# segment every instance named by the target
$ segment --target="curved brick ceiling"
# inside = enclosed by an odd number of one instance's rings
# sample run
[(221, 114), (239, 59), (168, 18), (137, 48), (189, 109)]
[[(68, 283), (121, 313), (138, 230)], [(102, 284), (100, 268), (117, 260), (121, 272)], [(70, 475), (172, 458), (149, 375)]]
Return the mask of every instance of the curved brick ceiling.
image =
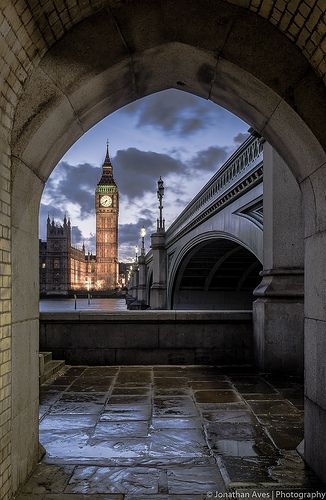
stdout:
[[(0, 68), (3, 81), (7, 83), (6, 87), (1, 96), (0, 107), (4, 112), (3, 125), (9, 129), (16, 103), (28, 74), (50, 47), (66, 33), (75, 24), (96, 12), (100, 9), (125, 3), (120, 0), (23, 0), (14, 1), (3, 0), (0, 12)], [(326, 82), (326, 23), (325, 0), (227, 0), (233, 4), (248, 9), (267, 19), (297, 45), (320, 77)], [(133, 1), (129, 0), (128, 8), (132, 8)]]

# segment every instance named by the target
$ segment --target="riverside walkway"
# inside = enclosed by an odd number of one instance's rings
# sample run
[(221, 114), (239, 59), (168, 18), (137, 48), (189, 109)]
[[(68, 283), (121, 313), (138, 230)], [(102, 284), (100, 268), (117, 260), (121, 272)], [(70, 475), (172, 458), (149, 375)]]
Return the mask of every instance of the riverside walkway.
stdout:
[(272, 491), (315, 491), (320, 488), (317, 479), (305, 465), (296, 449), (303, 436), (303, 394), (301, 382), (294, 378), (262, 376), (246, 367), (223, 368), (204, 366), (76, 366), (68, 367), (62, 375), (41, 387), (40, 424), (40, 441), (48, 453), (23, 488), (16, 500), (132, 500), (194, 500), (213, 498), (224, 491), (267, 492), (272, 499)]

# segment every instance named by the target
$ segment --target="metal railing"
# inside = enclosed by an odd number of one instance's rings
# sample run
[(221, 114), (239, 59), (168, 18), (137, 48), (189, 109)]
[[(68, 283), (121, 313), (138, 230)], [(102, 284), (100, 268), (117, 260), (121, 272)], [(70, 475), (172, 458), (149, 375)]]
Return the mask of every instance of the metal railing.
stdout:
[(250, 172), (262, 163), (262, 159), (263, 145), (261, 139), (253, 136), (250, 136), (231, 156), (201, 190), (192, 200), (171, 225), (166, 232), (167, 240), (170, 241), (173, 239), (190, 224), (203, 212), (220, 198), (233, 187)]

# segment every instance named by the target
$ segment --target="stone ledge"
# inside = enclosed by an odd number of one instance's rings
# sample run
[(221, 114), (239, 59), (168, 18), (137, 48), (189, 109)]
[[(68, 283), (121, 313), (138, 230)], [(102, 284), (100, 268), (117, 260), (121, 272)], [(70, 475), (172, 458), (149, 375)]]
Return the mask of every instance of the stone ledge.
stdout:
[(63, 322), (77, 322), (105, 322), (112, 323), (121, 322), (125, 323), (136, 322), (173, 322), (177, 321), (202, 322), (208, 322), (243, 321), (245, 322), (252, 321), (252, 311), (214, 311), (194, 310), (190, 311), (184, 310), (175, 310), (157, 311), (153, 310), (139, 311), (106, 312), (108, 313), (92, 311), (78, 311), (72, 312), (46, 312), (40, 313), (40, 322)]
[(41, 349), (53, 352), (54, 359), (63, 359), (70, 364), (114, 365), (115, 364), (214, 364), (251, 363), (253, 354), (252, 311), (143, 311), (111, 313), (80, 312), (74, 313), (41, 313), (40, 336)]

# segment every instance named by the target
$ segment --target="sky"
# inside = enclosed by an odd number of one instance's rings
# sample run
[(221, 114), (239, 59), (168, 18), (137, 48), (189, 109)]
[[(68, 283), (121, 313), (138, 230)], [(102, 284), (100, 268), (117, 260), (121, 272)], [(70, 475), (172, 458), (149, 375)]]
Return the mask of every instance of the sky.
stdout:
[(148, 251), (150, 243), (149, 235), (154, 231), (158, 214), (158, 201), (156, 196), (157, 180), (161, 175), (165, 186), (163, 205), (167, 228), (191, 200), (231, 154), (248, 137), (248, 125), (231, 113), (211, 102), (179, 90), (170, 89), (148, 96), (124, 107), (105, 118), (88, 131), (69, 149), (52, 173), (46, 184), (41, 201), (39, 227), (40, 238), (46, 240), (46, 219), (48, 214), (60, 223), (66, 213), (71, 219), (73, 245), (79, 247), (85, 242), (86, 249), (95, 253), (95, 193), (106, 151), (106, 143), (108, 139), (114, 175), (120, 195), (119, 230), (119, 260), (127, 262), (135, 258), (135, 247), (140, 245), (140, 230), (143, 225), (147, 232), (145, 242)]

